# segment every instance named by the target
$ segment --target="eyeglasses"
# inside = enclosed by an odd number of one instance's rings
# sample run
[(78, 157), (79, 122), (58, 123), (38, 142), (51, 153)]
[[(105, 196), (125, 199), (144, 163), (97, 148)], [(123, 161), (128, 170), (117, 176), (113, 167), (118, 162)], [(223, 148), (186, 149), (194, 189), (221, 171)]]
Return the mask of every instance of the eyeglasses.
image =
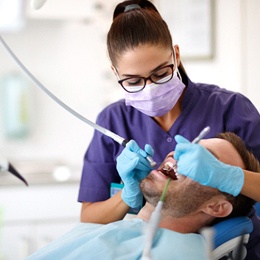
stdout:
[(173, 76), (174, 68), (174, 64), (170, 64), (162, 67), (156, 70), (148, 77), (129, 77), (118, 81), (118, 83), (122, 86), (124, 90), (130, 93), (133, 93), (138, 92), (144, 89), (146, 85), (147, 80), (151, 80), (153, 83), (158, 84), (162, 84), (167, 82), (171, 80)]

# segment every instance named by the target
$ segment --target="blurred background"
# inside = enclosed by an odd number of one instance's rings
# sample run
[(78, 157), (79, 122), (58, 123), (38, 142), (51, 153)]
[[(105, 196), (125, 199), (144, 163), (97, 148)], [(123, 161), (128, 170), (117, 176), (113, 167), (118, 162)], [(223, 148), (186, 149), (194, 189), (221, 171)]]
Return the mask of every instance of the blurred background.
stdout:
[[(0, 172), (0, 259), (21, 259), (68, 230), (79, 221), (81, 203), (76, 202), (84, 154), (93, 134), (92, 128), (75, 118), (54, 102), (24, 75), (2, 46), (0, 46), (0, 155), (6, 157), (28, 181), (30, 186), (26, 187), (18, 179), (7, 173)], [(106, 35), (112, 20), (113, 11), (118, 1), (84, 0), (48, 0), (40, 10), (33, 9), (29, 0), (23, 2), (21, 19), (17, 28), (2, 29), (2, 36), (14, 52), (39, 81), (63, 101), (75, 110), (94, 122), (97, 114), (110, 103), (124, 97), (124, 93), (118, 84), (110, 68), (110, 64), (106, 51)], [(214, 0), (155, 0), (155, 4), (168, 24), (172, 32), (174, 43), (179, 45), (184, 66), (192, 81), (212, 83), (224, 88), (242, 93), (248, 97), (259, 110), (260, 106), (259, 79), (260, 41), (259, 27), (260, 0), (254, 0)], [(13, 4), (13, 11), (20, 7)]]

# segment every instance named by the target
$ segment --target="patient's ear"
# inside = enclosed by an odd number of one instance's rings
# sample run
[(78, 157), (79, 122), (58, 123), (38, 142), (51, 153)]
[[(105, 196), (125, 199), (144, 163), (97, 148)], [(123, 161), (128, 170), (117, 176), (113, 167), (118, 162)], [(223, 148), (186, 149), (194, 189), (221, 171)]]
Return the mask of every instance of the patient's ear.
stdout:
[(202, 211), (207, 214), (214, 217), (225, 217), (229, 215), (232, 212), (233, 208), (232, 204), (223, 197), (215, 196), (217, 197), (213, 197), (210, 201), (208, 201)]

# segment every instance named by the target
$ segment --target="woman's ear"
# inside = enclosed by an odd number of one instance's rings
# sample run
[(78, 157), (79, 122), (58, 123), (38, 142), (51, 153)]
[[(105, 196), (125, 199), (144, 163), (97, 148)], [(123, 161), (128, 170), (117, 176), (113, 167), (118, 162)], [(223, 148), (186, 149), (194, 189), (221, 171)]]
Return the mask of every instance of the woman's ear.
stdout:
[(118, 78), (118, 74), (116, 68), (112, 65), (111, 64), (111, 68), (115, 76)]
[(177, 63), (177, 68), (180, 64), (180, 53), (179, 46), (178, 45), (174, 45), (173, 48), (175, 55)]
[(232, 204), (223, 197), (216, 196), (211, 199), (211, 200), (207, 202), (205, 206), (202, 210), (205, 213), (211, 216), (216, 217), (225, 217), (229, 215), (232, 212), (233, 208)]

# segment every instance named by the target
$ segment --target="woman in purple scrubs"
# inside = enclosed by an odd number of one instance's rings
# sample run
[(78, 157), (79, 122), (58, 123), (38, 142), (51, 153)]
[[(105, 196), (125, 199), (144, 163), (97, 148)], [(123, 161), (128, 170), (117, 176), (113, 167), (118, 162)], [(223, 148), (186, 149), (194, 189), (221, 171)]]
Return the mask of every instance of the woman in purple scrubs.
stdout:
[[(233, 132), (242, 138), (248, 149), (252, 151), (256, 157), (260, 160), (260, 116), (253, 104), (242, 94), (229, 91), (215, 85), (195, 83), (190, 80), (183, 67), (181, 61), (180, 49), (178, 45), (173, 45), (172, 38), (168, 26), (151, 2), (145, 0), (125, 1), (117, 5), (114, 12), (113, 21), (107, 36), (107, 47), (113, 70), (119, 84), (125, 91), (125, 99), (114, 103), (105, 108), (98, 116), (96, 123), (129, 140), (134, 139), (142, 150), (148, 144), (155, 149), (153, 158), (159, 165), (167, 153), (175, 149), (176, 144), (174, 136), (179, 134), (192, 141), (205, 126), (210, 126), (211, 130), (207, 137), (213, 137), (219, 133), (228, 131)], [(116, 168), (116, 159), (123, 149), (118, 143), (96, 131), (85, 155), (78, 199), (82, 203), (81, 222), (107, 223), (122, 219), (129, 210), (131, 203), (123, 199), (121, 191), (110, 197), (111, 188), (113, 183), (120, 183), (121, 179)], [(138, 183), (135, 184), (138, 190)]]

